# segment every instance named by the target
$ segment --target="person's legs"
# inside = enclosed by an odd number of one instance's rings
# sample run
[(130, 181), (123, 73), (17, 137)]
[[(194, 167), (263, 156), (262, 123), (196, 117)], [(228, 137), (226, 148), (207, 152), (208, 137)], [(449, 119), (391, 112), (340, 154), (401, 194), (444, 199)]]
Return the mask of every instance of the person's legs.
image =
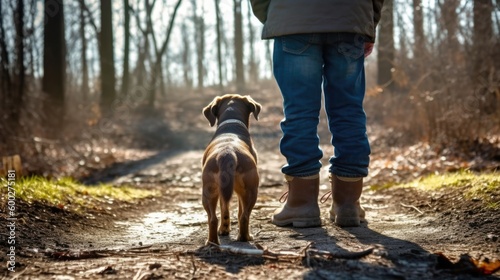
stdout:
[(321, 165), (322, 152), (319, 146), (319, 138), (317, 134), (317, 126), (319, 122), (319, 113), (321, 109), (321, 88), (323, 72), (322, 48), (319, 44), (320, 35), (292, 35), (275, 38), (273, 63), (275, 77), (283, 97), (284, 118), (281, 123), (283, 135), (280, 141), (280, 150), (288, 162), (282, 169), (288, 184), (288, 198), (286, 204), (275, 212), (272, 218), (274, 224), (280, 226), (292, 225), (296, 227), (309, 227), (321, 225), (320, 212), (318, 204), (319, 184), (319, 172)]
[(328, 118), (328, 123), (332, 136), (331, 143), (335, 147), (334, 154), (330, 159), (330, 172), (339, 176), (348, 177), (366, 177), (368, 172), (370, 148), (366, 132), (366, 117), (363, 107), (365, 91), (364, 57), (363, 48), (363, 37), (355, 34), (342, 33), (336, 34), (329, 34), (329, 44), (324, 53), (325, 65), (325, 80), (324, 84), (325, 108)]
[(322, 152), (319, 147), (319, 138), (317, 134), (317, 126), (319, 122), (319, 113), (321, 109), (321, 88), (323, 72), (322, 68), (323, 64), (321, 48), (317, 43), (320, 35), (292, 35), (275, 38), (273, 64), (274, 75), (281, 91), (283, 98), (284, 119), (280, 123), (283, 134), (280, 143), (280, 150), (287, 160), (287, 164), (282, 168), (282, 172), (287, 175), (302, 177), (318, 174), (321, 167)]
[(368, 174), (370, 148), (366, 132), (366, 117), (363, 107), (363, 102), (365, 91), (364, 58), (364, 39), (361, 35), (351, 34), (329, 34), (328, 45), (324, 50), (325, 70), (324, 94), (325, 98), (325, 108), (328, 118), (329, 129), (332, 135), (331, 142), (334, 147), (334, 155), (330, 158), (331, 168), (330, 166), (333, 202), (329, 217), (341, 226), (359, 226), (360, 218), (364, 213), (359, 204), (362, 187), (362, 178)]

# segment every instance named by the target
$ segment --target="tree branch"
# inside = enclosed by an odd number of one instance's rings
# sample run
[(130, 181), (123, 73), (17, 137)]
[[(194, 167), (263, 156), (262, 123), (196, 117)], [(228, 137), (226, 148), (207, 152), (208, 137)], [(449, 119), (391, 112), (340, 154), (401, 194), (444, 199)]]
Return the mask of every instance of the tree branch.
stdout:
[(89, 20), (89, 21), (91, 25), (95, 31), (98, 37), (100, 36), (100, 31), (95, 22), (92, 16), (92, 14), (87, 5), (86, 5), (84, 0), (78, 0), (82, 8), (84, 9), (88, 16)]

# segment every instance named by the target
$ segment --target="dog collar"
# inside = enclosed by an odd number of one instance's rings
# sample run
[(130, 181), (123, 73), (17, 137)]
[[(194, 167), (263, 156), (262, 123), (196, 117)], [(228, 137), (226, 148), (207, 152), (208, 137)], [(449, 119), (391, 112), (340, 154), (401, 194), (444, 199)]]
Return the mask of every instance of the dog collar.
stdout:
[(243, 122), (239, 120), (235, 119), (229, 119), (227, 120), (226, 120), (219, 124), (218, 125), (217, 127), (219, 128), (220, 127), (227, 124), (238, 124), (246, 128), (247, 128), (246, 124)]

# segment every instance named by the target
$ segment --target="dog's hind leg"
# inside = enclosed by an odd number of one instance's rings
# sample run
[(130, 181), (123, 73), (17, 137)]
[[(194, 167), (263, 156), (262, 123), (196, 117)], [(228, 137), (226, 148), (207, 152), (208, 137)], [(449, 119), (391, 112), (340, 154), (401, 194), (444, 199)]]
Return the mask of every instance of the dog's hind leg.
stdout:
[(216, 213), (217, 202), (219, 197), (218, 192), (214, 192), (213, 187), (207, 186), (204, 182), (203, 193), (203, 200), (202, 198), (204, 208), (207, 213), (208, 217), (208, 224), (209, 228), (208, 233), (207, 246), (211, 241), (211, 243), (220, 244), (217, 233), (218, 219)]
[(243, 177), (243, 183), (245, 187), (241, 188), (243, 191), (239, 195), (239, 210), (238, 214), (239, 226), (239, 232), (237, 240), (244, 242), (253, 240), (253, 237), (250, 233), (249, 227), (250, 217), (252, 211), (257, 199), (258, 191), (259, 178), (256, 168), (248, 173)]
[(218, 235), (225, 236), (229, 235), (230, 231), (230, 224), (229, 201), (224, 201), (223, 197), (222, 196), (220, 200), (221, 216), (221, 223), (218, 231)]

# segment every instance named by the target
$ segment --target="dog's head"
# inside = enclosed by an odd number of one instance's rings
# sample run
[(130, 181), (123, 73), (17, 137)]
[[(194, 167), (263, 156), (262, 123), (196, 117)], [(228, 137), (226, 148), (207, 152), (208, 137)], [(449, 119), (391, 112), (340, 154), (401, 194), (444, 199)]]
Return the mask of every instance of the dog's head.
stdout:
[(215, 97), (213, 101), (203, 109), (203, 113), (209, 122), (211, 126), (215, 125), (216, 121), (219, 117), (219, 113), (223, 112), (227, 107), (232, 106), (239, 107), (247, 111), (243, 112), (247, 116), (252, 112), (256, 120), (258, 120), (258, 116), (261, 110), (262, 106), (252, 98), (248, 95), (243, 96), (236, 94), (226, 94), (226, 95)]

